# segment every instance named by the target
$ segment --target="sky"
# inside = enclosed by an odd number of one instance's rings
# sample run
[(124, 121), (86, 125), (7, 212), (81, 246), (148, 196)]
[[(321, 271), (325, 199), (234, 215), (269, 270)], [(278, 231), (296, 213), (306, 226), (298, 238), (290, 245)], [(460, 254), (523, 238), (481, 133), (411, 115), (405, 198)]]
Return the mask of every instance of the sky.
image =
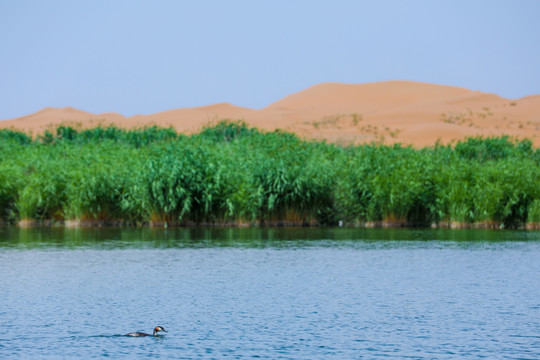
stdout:
[(456, 86), (493, 93), (512, 99), (540, 93), (540, 0), (412, 0), (332, 1), (304, 0), (239, 1), (109, 0), (78, 1), (0, 0), (0, 119), (9, 119), (29, 114), (46, 107), (73, 107), (94, 113), (115, 112), (128, 116), (225, 102), (256, 109), (262, 108), (286, 96), (322, 82), (364, 83), (391, 80), (406, 80)]

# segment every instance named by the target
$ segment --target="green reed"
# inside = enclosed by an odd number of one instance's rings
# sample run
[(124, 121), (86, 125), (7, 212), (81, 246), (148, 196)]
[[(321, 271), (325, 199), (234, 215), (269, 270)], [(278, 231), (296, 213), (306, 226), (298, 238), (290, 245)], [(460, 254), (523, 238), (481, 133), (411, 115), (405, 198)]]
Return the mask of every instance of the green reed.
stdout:
[(336, 225), (340, 221), (350, 225), (381, 222), (423, 226), (452, 223), (513, 227), (540, 222), (540, 153), (529, 140), (518, 141), (507, 137), (489, 138), (470, 138), (451, 147), (438, 145), (422, 149), (398, 145), (388, 146), (377, 144), (343, 147), (323, 142), (307, 141), (285, 131), (263, 132), (239, 122), (223, 121), (191, 136), (180, 135), (173, 130), (156, 127), (126, 130), (112, 126), (81, 130), (64, 125), (34, 138), (26, 134), (11, 130), (0, 130), (0, 220), (11, 222), (24, 219), (53, 221), (88, 220), (130, 224), (154, 222), (160, 224), (256, 224)]

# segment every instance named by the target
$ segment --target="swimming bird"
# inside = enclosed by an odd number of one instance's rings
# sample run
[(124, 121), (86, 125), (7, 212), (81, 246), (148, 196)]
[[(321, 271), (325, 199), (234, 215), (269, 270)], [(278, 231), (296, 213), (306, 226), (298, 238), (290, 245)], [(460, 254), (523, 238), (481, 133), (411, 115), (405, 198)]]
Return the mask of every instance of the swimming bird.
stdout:
[(133, 332), (123, 335), (126, 336), (138, 337), (151, 336), (155, 336), (153, 337), (159, 336), (158, 333), (158, 332), (162, 331), (163, 332), (168, 332), (161, 326), (156, 326), (153, 331), (153, 333), (152, 335), (147, 333), (141, 332)]

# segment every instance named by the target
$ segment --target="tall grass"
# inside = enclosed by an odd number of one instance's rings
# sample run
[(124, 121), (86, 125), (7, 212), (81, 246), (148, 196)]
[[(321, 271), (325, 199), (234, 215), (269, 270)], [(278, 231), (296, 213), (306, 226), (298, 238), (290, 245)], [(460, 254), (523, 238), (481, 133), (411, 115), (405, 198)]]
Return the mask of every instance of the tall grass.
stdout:
[(348, 224), (385, 223), (426, 226), (456, 223), (473, 226), (519, 227), (531, 223), (540, 223), (540, 153), (529, 140), (517, 141), (507, 137), (491, 138), (470, 138), (453, 146), (437, 146), (421, 149), (403, 146), (366, 145), (343, 147), (322, 142), (305, 141), (292, 134), (283, 132), (262, 132), (239, 122), (223, 121), (192, 136), (179, 135), (173, 129), (151, 128), (125, 130), (111, 126), (82, 130), (61, 126), (34, 139), (29, 135), (11, 130), (0, 130), (0, 220), (11, 222), (23, 219), (62, 221), (68, 220), (142, 224), (151, 222), (172, 224), (223, 223), (234, 224), (257, 224), (336, 225), (340, 220)]

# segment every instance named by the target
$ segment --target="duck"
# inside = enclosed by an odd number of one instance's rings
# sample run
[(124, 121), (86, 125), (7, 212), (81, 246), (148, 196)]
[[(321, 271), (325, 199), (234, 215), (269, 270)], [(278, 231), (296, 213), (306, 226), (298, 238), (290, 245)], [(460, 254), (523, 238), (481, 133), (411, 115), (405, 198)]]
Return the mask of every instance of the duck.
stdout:
[(159, 331), (167, 333), (167, 331), (161, 326), (156, 326), (153, 330), (153, 334), (150, 334), (142, 332), (133, 332), (123, 335), (126, 336), (137, 337), (154, 336), (152, 337), (161, 336), (159, 335), (158, 334)]

